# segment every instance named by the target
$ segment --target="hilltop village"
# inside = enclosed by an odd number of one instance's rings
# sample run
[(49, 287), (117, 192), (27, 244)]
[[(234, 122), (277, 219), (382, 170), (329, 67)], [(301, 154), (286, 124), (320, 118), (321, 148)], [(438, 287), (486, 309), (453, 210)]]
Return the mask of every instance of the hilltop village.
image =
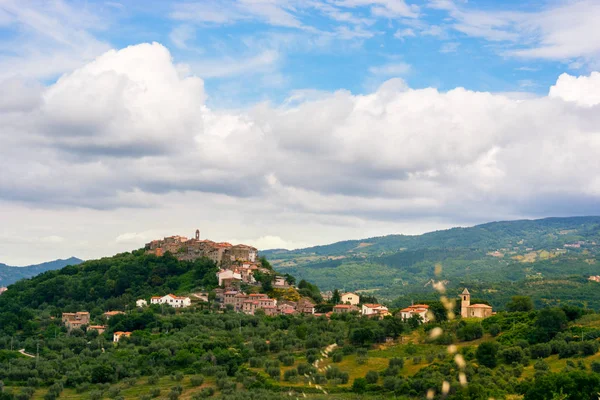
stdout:
[[(366, 317), (379, 319), (393, 315), (386, 306), (368, 301), (374, 299), (370, 296), (363, 297), (358, 293), (320, 292), (318, 298), (302, 295), (293, 277), (277, 274), (265, 259), (258, 258), (258, 249), (244, 244), (233, 245), (229, 243), (200, 239), (200, 231), (196, 230), (194, 238), (190, 239), (184, 236), (169, 236), (146, 244), (144, 250), (146, 254), (162, 257), (168, 253), (182, 261), (191, 261), (207, 258), (214, 262), (219, 268), (215, 275), (219, 286), (209, 293), (203, 292), (186, 295), (158, 294), (148, 299), (137, 299), (136, 307), (141, 308), (156, 305), (180, 309), (213, 302), (214, 307), (222, 311), (228, 310), (251, 315), (260, 312), (267, 316), (305, 314), (329, 318), (334, 314), (355, 313)], [(121, 311), (108, 310), (104, 313), (102, 319), (93, 325), (88, 311), (62, 314), (62, 323), (69, 330), (85, 327), (89, 330), (96, 330), (100, 335), (108, 328), (104, 324), (112, 317), (125, 313)], [(470, 292), (465, 288), (461, 296), (461, 318), (487, 318), (493, 314), (491, 306), (484, 304), (470, 304)], [(424, 324), (429, 322), (434, 318), (428, 304), (413, 304), (399, 311), (395, 316), (405, 321), (414, 320)], [(132, 332), (116, 331), (113, 335), (113, 341), (117, 342), (123, 337), (128, 337)], [(317, 312), (318, 302), (333, 304), (329, 311)]]

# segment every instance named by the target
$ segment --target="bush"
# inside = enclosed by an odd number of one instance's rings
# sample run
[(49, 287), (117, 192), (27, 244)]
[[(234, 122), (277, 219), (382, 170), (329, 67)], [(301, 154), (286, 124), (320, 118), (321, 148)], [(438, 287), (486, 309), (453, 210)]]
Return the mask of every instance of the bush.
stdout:
[(152, 388), (149, 393), (152, 398), (155, 398), (160, 396), (161, 390), (158, 388)]
[(121, 390), (117, 387), (111, 387), (107, 392), (107, 397), (113, 399), (120, 395)]
[(342, 361), (343, 357), (343, 353), (341, 352), (335, 352), (332, 357), (332, 361), (335, 363), (338, 363)]
[(141, 396), (140, 394), (139, 400), (150, 400), (153, 398), (148, 394), (142, 394)]
[(277, 367), (269, 367), (266, 369), (266, 373), (272, 378), (279, 381), (281, 373), (279, 368)]
[(296, 369), (289, 369), (291, 370), (286, 370), (284, 373), (284, 381), (292, 382), (296, 380), (298, 376), (298, 373)]
[(502, 359), (505, 364), (521, 363), (525, 359), (525, 354), (521, 347), (516, 346), (505, 348), (499, 351), (498, 356)]
[(365, 392), (367, 386), (367, 382), (365, 378), (357, 378), (353, 381), (352, 390), (353, 392), (358, 393), (364, 393), (364, 390)]
[(200, 386), (204, 383), (204, 378), (205, 377), (198, 375), (190, 377), (190, 381), (191, 385), (195, 387)]
[(388, 367), (397, 367), (400, 369), (402, 369), (404, 365), (404, 359), (400, 358), (391, 358), (388, 363)]
[(249, 360), (249, 364), (251, 368), (261, 368), (264, 366), (265, 362), (264, 358), (260, 357), (251, 357)]
[(591, 364), (591, 370), (596, 373), (600, 373), (600, 361), (593, 361)]
[(168, 400), (177, 400), (179, 398), (180, 394), (179, 392), (172, 390), (167, 395)]
[[(90, 400), (101, 400), (102, 398), (102, 392), (98, 390), (94, 390), (90, 392), (90, 397), (89, 395)], [(50, 393), (49, 391), (48, 393)]]
[(598, 351), (598, 342), (594, 341), (586, 341), (581, 343), (580, 347), (582, 352), (584, 356), (590, 356), (596, 354)]
[(184, 377), (183, 373), (182, 373), (178, 371), (174, 374), (171, 374), (170, 379), (171, 377), (171, 380), (178, 382), (182, 381)]
[(192, 398), (194, 400), (207, 398), (213, 396), (215, 392), (214, 388), (210, 387), (205, 387), (207, 388), (203, 388), (200, 392), (193, 395)]
[(491, 324), (488, 329), (489, 333), (494, 337), (495, 337), (501, 332), (501, 328), (499, 324)]
[(549, 357), (552, 353), (552, 348), (550, 344), (546, 343), (541, 343), (543, 344), (537, 344), (533, 345), (529, 348), (530, 350), (531, 358), (537, 359), (538, 358), (545, 358)]
[(534, 363), (534, 370), (539, 371), (549, 371), (550, 369), (549, 365), (543, 360), (539, 360)]
[(295, 357), (291, 355), (290, 355), (280, 358), (281, 361), (284, 366), (293, 366), (295, 362)]
[(572, 357), (578, 355), (580, 348), (580, 347), (579, 343), (575, 342), (570, 342), (563, 346), (561, 347), (558, 354), (560, 359), (561, 358), (567, 358)]
[(365, 377), (366, 380), (368, 384), (375, 384), (378, 382), (379, 378), (379, 373), (375, 371), (368, 371)]
[(311, 365), (306, 363), (302, 363), (297, 366), (297, 370), (299, 375), (307, 375), (316, 373), (316, 369), (315, 367)]

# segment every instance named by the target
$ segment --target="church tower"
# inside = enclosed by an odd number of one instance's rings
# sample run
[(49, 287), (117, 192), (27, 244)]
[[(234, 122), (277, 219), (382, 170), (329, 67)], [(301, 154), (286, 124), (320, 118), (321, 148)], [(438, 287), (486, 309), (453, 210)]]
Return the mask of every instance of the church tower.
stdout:
[(466, 287), (461, 295), (461, 317), (463, 318), (467, 318), (468, 316), (468, 309), (470, 305), (470, 294)]
[(198, 228), (195, 233), (195, 239), (198, 240), (200, 239), (200, 232)]

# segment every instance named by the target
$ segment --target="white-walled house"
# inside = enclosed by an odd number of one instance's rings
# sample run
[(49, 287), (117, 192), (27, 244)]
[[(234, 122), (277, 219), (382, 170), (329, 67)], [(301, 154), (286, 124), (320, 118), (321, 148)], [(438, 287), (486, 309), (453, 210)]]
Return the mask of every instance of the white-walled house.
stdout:
[(143, 299), (138, 299), (136, 302), (136, 306), (141, 308), (142, 307), (148, 306), (147, 305), (147, 301)]
[(360, 297), (358, 294), (350, 292), (345, 292), (347, 293), (342, 294), (340, 298), (341, 300), (341, 304), (359, 305), (360, 301)]
[(380, 304), (363, 304), (361, 311), (361, 314), (365, 316), (374, 316), (383, 317), (390, 314), (389, 313), (388, 308)]
[(425, 304), (416, 304), (409, 307), (405, 308), (400, 311), (401, 318), (406, 321), (416, 315), (421, 316), (422, 322), (426, 323), (429, 322), (428, 313), (429, 306)]
[(222, 285), (226, 282), (241, 282), (242, 278), (241, 274), (228, 269), (229, 270), (221, 270), (217, 273), (218, 281), (219, 286), (224, 286)]
[(169, 294), (161, 297), (159, 296), (155, 296), (151, 298), (151, 304), (166, 304), (172, 307), (177, 308), (182, 308), (191, 306), (191, 299), (188, 297), (176, 296), (172, 294)]

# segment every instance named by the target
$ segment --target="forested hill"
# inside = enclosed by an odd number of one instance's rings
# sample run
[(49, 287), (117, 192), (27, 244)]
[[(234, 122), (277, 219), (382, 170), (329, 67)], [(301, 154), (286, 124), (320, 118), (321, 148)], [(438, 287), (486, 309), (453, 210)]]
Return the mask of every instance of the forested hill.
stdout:
[(20, 267), (11, 266), (0, 263), (0, 286), (7, 286), (21, 279), (32, 277), (46, 271), (59, 269), (69, 265), (77, 265), (84, 261), (76, 257), (72, 257), (67, 259), (59, 259), (52, 261), (39, 264)]
[(0, 327), (6, 331), (7, 326), (21, 327), (25, 325), (32, 315), (41, 311), (47, 311), (54, 315), (60, 311), (67, 312), (89, 310), (93, 316), (108, 310), (124, 310), (134, 307), (136, 298), (149, 299), (153, 295), (178, 294), (187, 294), (198, 288), (214, 288), (217, 284), (216, 273), (218, 269), (215, 263), (207, 259), (199, 259), (192, 262), (180, 261), (168, 253), (161, 257), (144, 254), (143, 249), (129, 253), (124, 253), (96, 260), (90, 260), (77, 265), (71, 265), (58, 270), (48, 271), (29, 279), (19, 281), (10, 286), (8, 291), (0, 296)]
[(582, 217), (550, 218), (534, 220), (525, 220), (494, 222), (463, 228), (455, 228), (427, 233), (420, 235), (391, 235), (355, 240), (342, 241), (331, 244), (290, 251), (285, 249), (265, 250), (260, 253), (271, 259), (283, 259), (299, 257), (308, 255), (329, 256), (343, 255), (350, 253), (376, 255), (396, 252), (400, 250), (466, 248), (473, 248), (481, 250), (495, 250), (499, 248), (521, 246), (537, 248), (544, 247), (561, 247), (565, 244), (584, 239), (591, 240), (600, 240), (600, 216), (584, 216)]
[[(456, 228), (413, 236), (395, 235), (343, 242), (293, 251), (275, 250), (262, 252), (279, 271), (317, 283), (321, 289), (368, 290), (381, 299), (389, 301), (403, 295), (403, 302), (432, 291), (430, 281), (435, 278), (445, 280), (449, 288), (472, 287), (480, 288), (482, 296), (491, 301), (505, 302), (507, 297), (497, 298), (504, 292), (501, 288), (511, 288), (511, 294), (530, 294), (538, 304), (555, 304), (567, 298), (579, 305), (587, 304), (600, 309), (600, 287), (594, 287), (587, 277), (600, 274), (600, 263), (597, 256), (600, 252), (600, 217), (572, 217), (500, 222), (494, 222), (467, 228)], [(442, 275), (434, 276), (435, 264), (442, 265)]]

